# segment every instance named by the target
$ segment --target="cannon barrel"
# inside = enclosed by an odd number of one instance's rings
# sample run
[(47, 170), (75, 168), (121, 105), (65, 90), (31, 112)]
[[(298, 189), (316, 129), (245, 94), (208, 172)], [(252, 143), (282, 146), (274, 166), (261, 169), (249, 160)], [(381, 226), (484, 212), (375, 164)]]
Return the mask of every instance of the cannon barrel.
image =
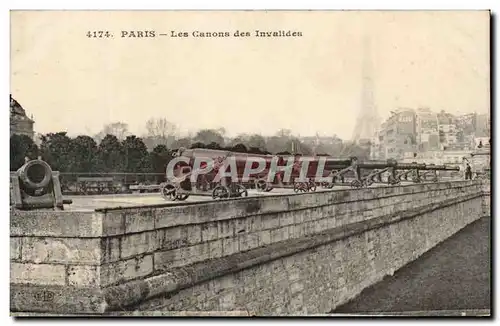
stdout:
[(425, 169), (426, 165), (423, 163), (398, 163), (396, 167), (399, 170), (408, 170), (421, 169)]
[(440, 165), (428, 164), (430, 165), (425, 165), (425, 170), (442, 171), (460, 171), (460, 169), (458, 166), (454, 166)]
[(339, 159), (328, 157), (325, 161), (325, 169), (330, 170), (338, 169), (342, 169), (347, 167), (351, 165), (352, 161), (351, 159)]
[(26, 163), (20, 168), (16, 171), (18, 176), (22, 182), (24, 187), (32, 190), (47, 187), (52, 179), (52, 170), (48, 164), (44, 161), (40, 160), (31, 160)]
[(343, 159), (339, 159), (330, 157), (326, 157), (325, 162), (326, 164), (341, 165), (345, 165), (349, 166), (353, 160), (344, 158)]
[(40, 159), (28, 161), (15, 172), (11, 172), (10, 179), (10, 203), (13, 208), (21, 210), (48, 209), (64, 209), (64, 204), (71, 204), (72, 200), (66, 200), (62, 197), (61, 188), (61, 184), (59, 178), (59, 172), (52, 170), (48, 163)]
[(358, 167), (368, 169), (383, 169), (391, 167), (395, 167), (397, 164), (397, 162), (392, 160), (382, 161), (378, 161), (372, 160), (374, 161), (365, 161), (358, 163)]

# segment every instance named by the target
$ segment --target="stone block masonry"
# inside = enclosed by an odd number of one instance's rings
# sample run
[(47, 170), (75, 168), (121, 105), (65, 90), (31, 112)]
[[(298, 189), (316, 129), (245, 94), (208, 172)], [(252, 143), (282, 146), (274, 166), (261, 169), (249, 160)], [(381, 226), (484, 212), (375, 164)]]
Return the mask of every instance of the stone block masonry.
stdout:
[(210, 311), (249, 311), (258, 315), (320, 313), (328, 312), (357, 295), (364, 289), (411, 261), (478, 218), (489, 214), (489, 185), (477, 180), (412, 185), (247, 198), (232, 200), (99, 210), (93, 212), (11, 211), (11, 310), (19, 312), (38, 312), (94, 314), (124, 311)]

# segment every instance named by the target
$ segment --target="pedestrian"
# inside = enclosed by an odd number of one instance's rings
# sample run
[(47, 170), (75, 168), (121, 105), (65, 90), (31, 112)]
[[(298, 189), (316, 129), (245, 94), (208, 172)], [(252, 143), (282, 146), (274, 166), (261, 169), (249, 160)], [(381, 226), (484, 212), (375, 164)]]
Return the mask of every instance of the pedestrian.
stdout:
[(467, 180), (471, 180), (472, 178), (472, 172), (471, 167), (469, 163), (468, 162), (466, 166), (465, 179)]

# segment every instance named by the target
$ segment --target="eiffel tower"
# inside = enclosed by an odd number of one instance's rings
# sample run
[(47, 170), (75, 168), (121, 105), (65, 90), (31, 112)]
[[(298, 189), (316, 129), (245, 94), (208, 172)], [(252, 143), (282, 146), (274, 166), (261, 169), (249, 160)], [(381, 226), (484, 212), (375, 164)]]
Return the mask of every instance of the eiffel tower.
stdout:
[(355, 144), (363, 146), (369, 146), (372, 138), (380, 126), (380, 120), (374, 102), (373, 88), (372, 69), (371, 46), (371, 41), (369, 37), (365, 35), (363, 39), (363, 55), (362, 78), (362, 94), (361, 107), (359, 111), (358, 116), (354, 130), (352, 140)]

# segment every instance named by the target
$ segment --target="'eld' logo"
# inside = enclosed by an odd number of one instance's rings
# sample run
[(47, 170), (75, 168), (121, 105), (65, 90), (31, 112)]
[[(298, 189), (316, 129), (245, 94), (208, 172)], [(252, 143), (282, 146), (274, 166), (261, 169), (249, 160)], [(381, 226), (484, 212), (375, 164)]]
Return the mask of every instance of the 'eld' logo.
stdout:
[(36, 293), (34, 296), (37, 301), (49, 302), (53, 301), (54, 297), (55, 296), (53, 292), (49, 291), (43, 291)]

